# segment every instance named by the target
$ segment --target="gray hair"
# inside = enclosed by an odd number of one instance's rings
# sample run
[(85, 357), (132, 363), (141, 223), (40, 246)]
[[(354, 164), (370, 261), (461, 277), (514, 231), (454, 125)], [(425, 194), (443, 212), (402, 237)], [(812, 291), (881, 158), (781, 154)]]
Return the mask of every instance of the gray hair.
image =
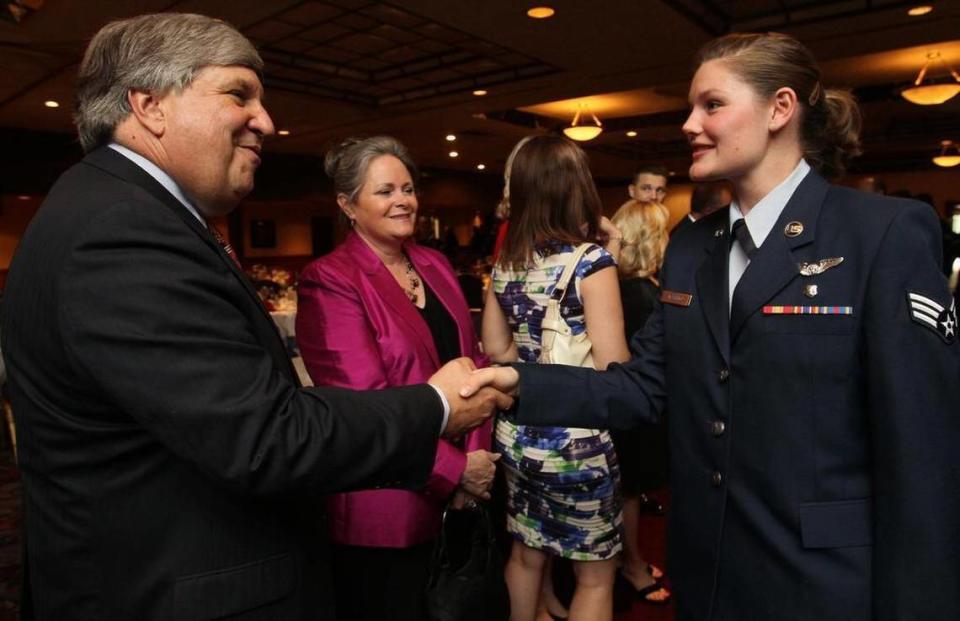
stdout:
[(336, 195), (344, 194), (350, 203), (354, 203), (363, 185), (370, 163), (379, 156), (386, 155), (394, 156), (404, 164), (416, 187), (418, 180), (418, 170), (405, 146), (396, 139), (389, 136), (376, 136), (365, 138), (349, 138), (326, 154), (324, 164), (325, 173), (333, 180)]
[(87, 48), (79, 69), (75, 120), (81, 146), (88, 152), (111, 141), (116, 128), (131, 112), (127, 97), (130, 90), (135, 89), (164, 94), (173, 89), (180, 91), (189, 86), (197, 73), (206, 66), (245, 66), (260, 74), (263, 68), (263, 61), (251, 43), (241, 33), (223, 21), (198, 14), (165, 13), (144, 15), (109, 23), (94, 36)]

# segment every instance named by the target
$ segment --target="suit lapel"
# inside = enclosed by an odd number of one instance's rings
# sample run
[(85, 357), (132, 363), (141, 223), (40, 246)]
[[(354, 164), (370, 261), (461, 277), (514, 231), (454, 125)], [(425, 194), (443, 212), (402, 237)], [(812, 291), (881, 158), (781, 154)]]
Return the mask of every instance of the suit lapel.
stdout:
[(349, 252), (359, 260), (362, 269), (366, 272), (384, 304), (392, 310), (392, 316), (407, 325), (428, 354), (435, 367), (439, 367), (439, 358), (429, 328), (423, 318), (384, 264), (369, 246), (355, 233), (350, 233), (344, 243), (350, 245)]
[(276, 336), (276, 343), (272, 343), (270, 349), (276, 354), (275, 358), (284, 360), (285, 368), (293, 380), (299, 384), (298, 376), (286, 352), (286, 347), (280, 334), (262, 301), (248, 278), (214, 238), (209, 230), (152, 176), (126, 157), (109, 147), (102, 147), (86, 156), (84, 161), (141, 188), (152, 196), (160, 203), (171, 210), (205, 243), (215, 252), (235, 276), (273, 330)]
[(109, 147), (105, 147), (93, 152), (85, 158), (87, 162), (140, 187), (150, 194), (166, 207), (170, 209), (214, 251), (225, 265), (232, 271), (249, 295), (257, 302), (267, 319), (270, 318), (255, 289), (245, 274), (214, 238), (210, 231), (153, 177), (129, 159)]
[[(700, 300), (700, 305), (703, 312), (709, 329), (725, 361), (729, 364), (729, 351), (730, 347), (728, 311), (728, 235), (725, 226), (715, 229), (723, 232), (715, 236), (714, 243), (707, 248), (707, 255), (697, 271), (695, 277)], [(721, 212), (727, 214), (726, 209)]]
[[(777, 222), (748, 266), (735, 289), (730, 311), (730, 338), (732, 343), (737, 337), (747, 319), (778, 292), (799, 275), (798, 263), (793, 256), (794, 249), (814, 242), (819, 213), (829, 185), (819, 174), (811, 170), (791, 197)], [(785, 235), (785, 226), (791, 222), (800, 222), (803, 226), (802, 233), (793, 237)]]

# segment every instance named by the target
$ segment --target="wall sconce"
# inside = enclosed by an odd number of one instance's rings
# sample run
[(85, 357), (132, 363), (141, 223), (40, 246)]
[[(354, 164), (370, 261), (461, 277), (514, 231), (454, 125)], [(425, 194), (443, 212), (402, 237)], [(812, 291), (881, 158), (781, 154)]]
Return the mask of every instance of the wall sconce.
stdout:
[[(907, 87), (901, 91), (901, 96), (912, 103), (920, 105), (937, 105), (945, 102), (960, 93), (960, 75), (949, 65), (943, 60), (939, 52), (929, 52), (925, 63), (921, 69), (912, 87)], [(938, 83), (932, 82), (923, 85), (924, 79), (931, 64), (935, 61), (944, 66), (954, 81)]]
[[(563, 133), (568, 137), (576, 141), (588, 141), (594, 139), (602, 133), (602, 125), (597, 116), (588, 110), (585, 104), (578, 104), (578, 109), (572, 121), (570, 126), (564, 128)], [(586, 111), (592, 118), (594, 124), (579, 125), (583, 111)]]
[(940, 154), (932, 159), (933, 163), (938, 166), (947, 168), (960, 165), (960, 146), (954, 143), (950, 140), (945, 140), (941, 142), (941, 149)]

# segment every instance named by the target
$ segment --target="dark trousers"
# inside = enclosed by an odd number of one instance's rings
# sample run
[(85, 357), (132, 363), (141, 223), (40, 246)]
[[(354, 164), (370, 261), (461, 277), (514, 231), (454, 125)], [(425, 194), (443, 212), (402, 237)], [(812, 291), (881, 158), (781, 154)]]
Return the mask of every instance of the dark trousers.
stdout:
[(425, 590), (433, 543), (428, 543), (406, 548), (386, 548), (333, 545), (333, 570), (337, 619), (353, 621), (426, 621)]

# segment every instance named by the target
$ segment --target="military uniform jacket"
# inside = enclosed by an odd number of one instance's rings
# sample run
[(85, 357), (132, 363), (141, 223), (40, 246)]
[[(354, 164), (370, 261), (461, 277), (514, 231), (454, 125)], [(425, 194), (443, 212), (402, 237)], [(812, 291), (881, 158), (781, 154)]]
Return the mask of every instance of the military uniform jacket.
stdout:
[(634, 340), (635, 359), (601, 374), (566, 367), (521, 366), (519, 420), (528, 424), (622, 427), (653, 419), (667, 407), (671, 454), (671, 504), (668, 557), (679, 619), (723, 621), (899, 621), (960, 619), (960, 358), (955, 313), (940, 267), (939, 231), (932, 209), (919, 203), (870, 195), (830, 185), (813, 171), (802, 182), (743, 275), (728, 307), (729, 212), (725, 209), (695, 223), (671, 242), (663, 269), (661, 299), (644, 331)]

